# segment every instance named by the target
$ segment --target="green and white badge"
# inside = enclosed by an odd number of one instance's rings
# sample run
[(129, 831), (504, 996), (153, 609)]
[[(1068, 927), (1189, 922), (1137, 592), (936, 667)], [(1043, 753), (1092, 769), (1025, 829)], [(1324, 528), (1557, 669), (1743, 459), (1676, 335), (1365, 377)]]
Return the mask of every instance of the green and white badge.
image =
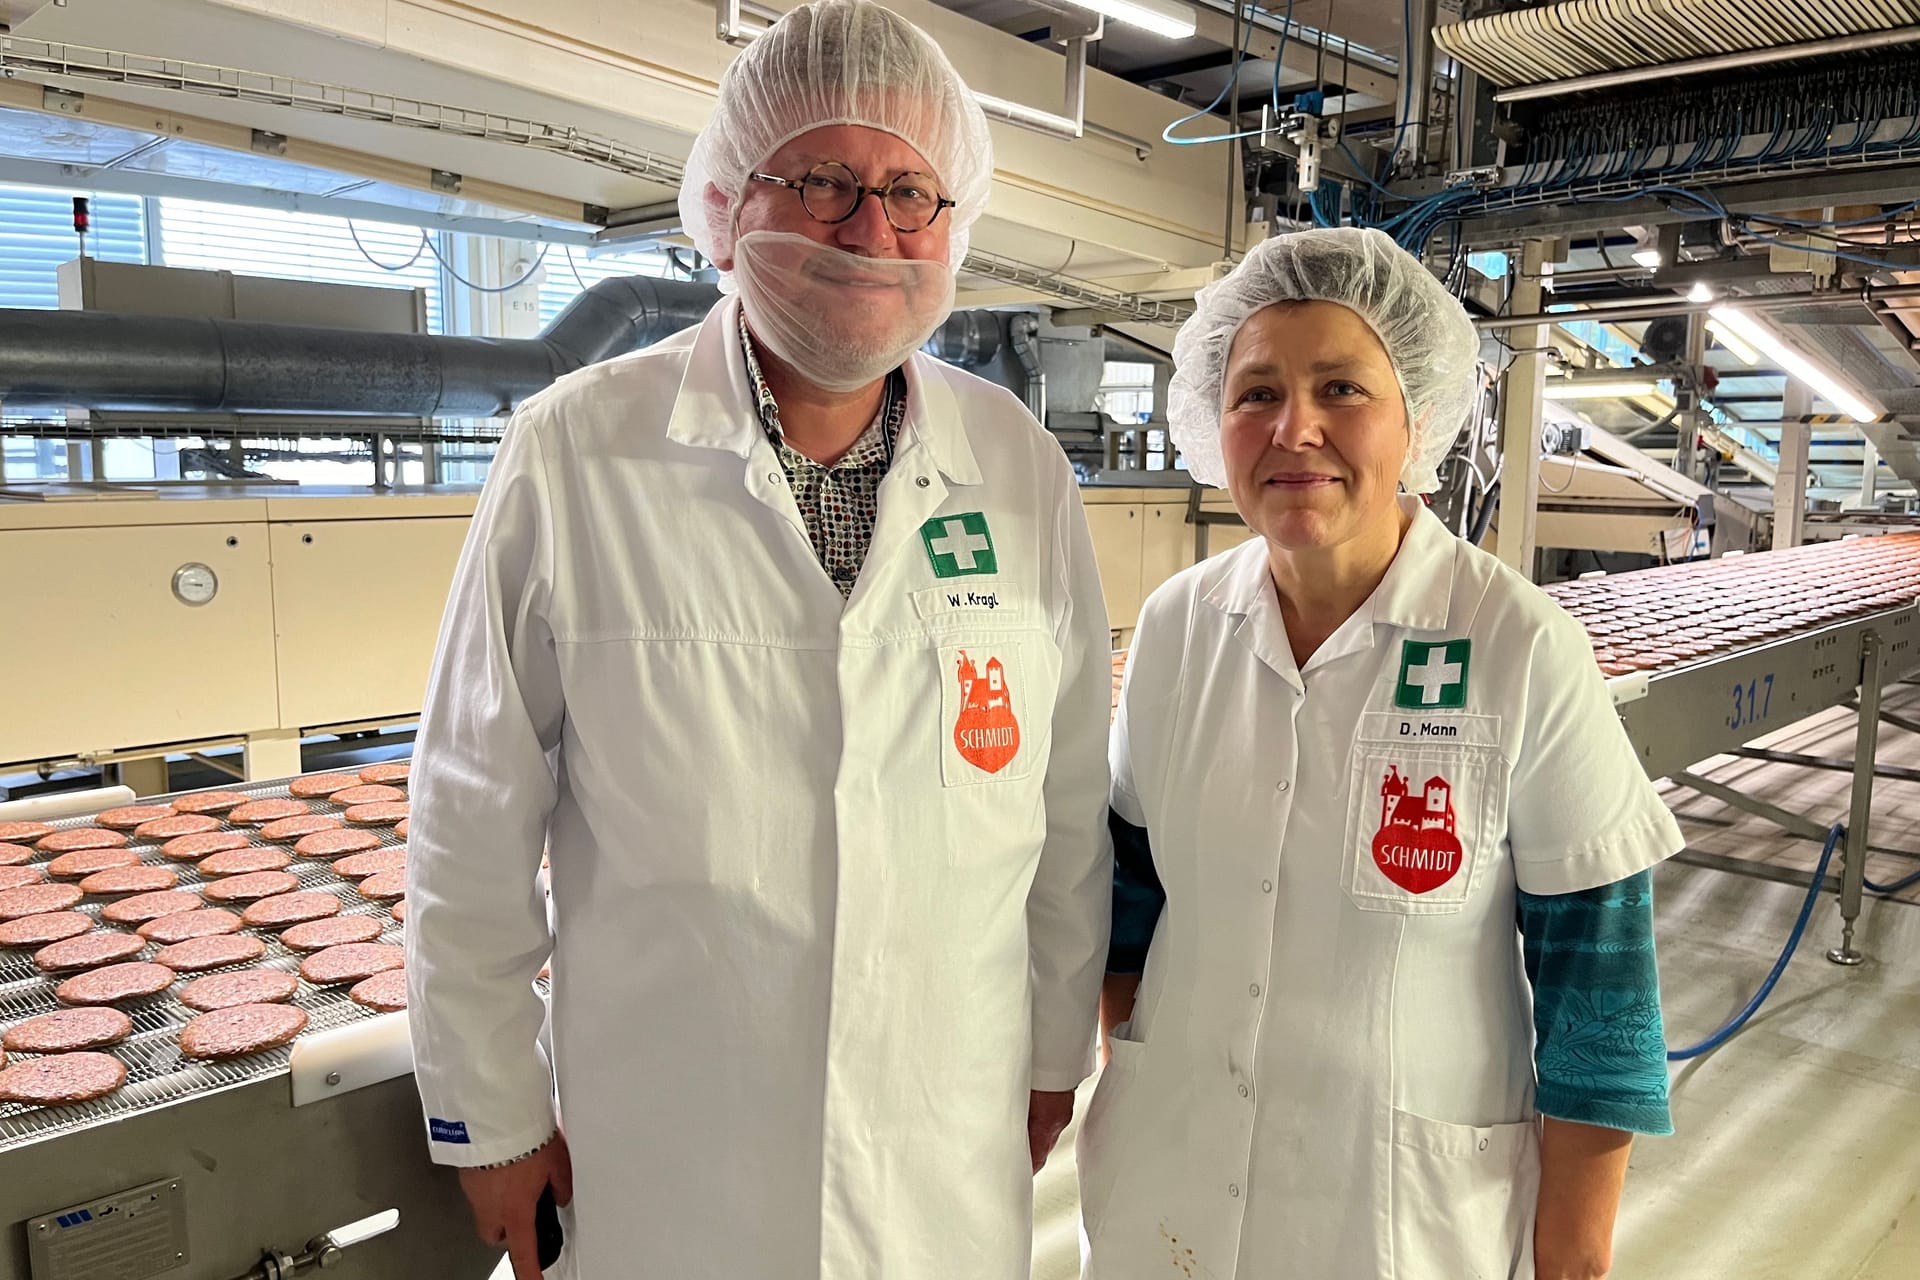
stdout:
[(1465, 638), (1435, 643), (1404, 641), (1402, 661), (1396, 687), (1394, 706), (1405, 709), (1462, 708), (1466, 703), (1471, 641)]
[(992, 539), (985, 516), (979, 511), (950, 516), (934, 517), (922, 526), (921, 533), (935, 576), (942, 579), (997, 573), (997, 561)]

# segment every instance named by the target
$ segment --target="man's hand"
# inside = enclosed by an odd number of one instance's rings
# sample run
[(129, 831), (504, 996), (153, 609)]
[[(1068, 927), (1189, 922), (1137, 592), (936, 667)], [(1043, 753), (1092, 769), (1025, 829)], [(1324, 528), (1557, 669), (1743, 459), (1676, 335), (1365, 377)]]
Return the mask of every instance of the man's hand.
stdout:
[(1061, 1134), (1072, 1120), (1075, 1097), (1073, 1091), (1037, 1091), (1030, 1091), (1028, 1131), (1033, 1173), (1037, 1174), (1044, 1165)]
[(551, 1184), (557, 1205), (569, 1205), (572, 1197), (572, 1177), (569, 1151), (563, 1136), (556, 1135), (547, 1145), (523, 1159), (499, 1168), (459, 1170), (461, 1185), (471, 1205), (478, 1234), (488, 1244), (506, 1247), (515, 1280), (541, 1280), (535, 1231), (535, 1209), (544, 1190)]

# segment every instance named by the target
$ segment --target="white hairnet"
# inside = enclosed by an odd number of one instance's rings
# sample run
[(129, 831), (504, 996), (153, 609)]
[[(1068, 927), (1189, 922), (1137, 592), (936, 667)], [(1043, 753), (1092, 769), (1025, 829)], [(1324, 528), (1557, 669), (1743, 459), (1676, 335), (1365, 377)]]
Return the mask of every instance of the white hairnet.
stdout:
[(1410, 493), (1429, 493), (1438, 486), (1437, 468), (1456, 440), (1479, 390), (1477, 332), (1461, 305), (1421, 262), (1377, 229), (1327, 228), (1281, 235), (1259, 243), (1227, 277), (1198, 291), (1195, 314), (1184, 323), (1176, 339), (1168, 409), (1171, 434), (1196, 480), (1223, 487), (1226, 479), (1220, 444), (1222, 397), (1228, 358), (1237, 330), (1253, 313), (1280, 302), (1327, 301), (1354, 311), (1377, 335), (1397, 375), (1407, 414), (1411, 440), (1400, 481)]
[[(679, 197), (682, 219), (697, 248), (709, 258), (734, 256), (732, 219), (751, 174), (788, 141), (812, 129), (833, 125), (862, 125), (895, 135), (919, 152), (956, 206), (941, 216), (951, 217), (949, 266), (956, 274), (968, 250), (968, 231), (986, 205), (993, 168), (992, 144), (983, 112), (940, 48), (920, 28), (870, 0), (820, 0), (789, 12), (736, 57), (723, 74), (713, 114), (692, 147)], [(710, 205), (705, 194), (709, 183), (721, 193), (722, 206)]]

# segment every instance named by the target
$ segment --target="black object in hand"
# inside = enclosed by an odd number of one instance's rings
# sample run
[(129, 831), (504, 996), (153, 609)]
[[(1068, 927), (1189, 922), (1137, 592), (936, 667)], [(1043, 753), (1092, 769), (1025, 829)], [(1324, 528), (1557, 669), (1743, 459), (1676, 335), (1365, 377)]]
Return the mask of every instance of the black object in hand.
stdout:
[(556, 1201), (551, 1185), (544, 1189), (536, 1207), (535, 1226), (538, 1264), (543, 1271), (552, 1267), (558, 1260), (564, 1247), (564, 1233), (558, 1217)]

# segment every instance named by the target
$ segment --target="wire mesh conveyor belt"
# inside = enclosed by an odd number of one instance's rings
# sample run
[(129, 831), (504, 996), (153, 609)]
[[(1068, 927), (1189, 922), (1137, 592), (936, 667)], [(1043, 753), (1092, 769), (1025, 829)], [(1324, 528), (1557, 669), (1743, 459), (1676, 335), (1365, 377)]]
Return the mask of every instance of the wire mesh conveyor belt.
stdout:
[(1797, 634), (1913, 604), (1920, 595), (1920, 531), (1807, 545), (1787, 550), (1658, 568), (1557, 584), (1545, 590), (1587, 629), (1603, 673), (1609, 677), (1670, 671)]
[[(291, 1045), (224, 1061), (197, 1061), (181, 1056), (178, 1032), (197, 1013), (177, 1000), (180, 989), (203, 973), (183, 973), (158, 996), (116, 1004), (133, 1020), (133, 1031), (118, 1044), (101, 1051), (118, 1058), (127, 1068), (127, 1080), (119, 1090), (95, 1101), (69, 1106), (32, 1106), (0, 1101), (0, 1151), (285, 1072), (292, 1054)], [(26, 1019), (64, 1007), (55, 999), (55, 988), (72, 973), (43, 974), (31, 963), (32, 950), (0, 950), (0, 1032)], [(341, 900), (341, 915), (372, 915), (381, 922), (380, 942), (402, 943), (404, 926), (390, 915), (393, 902), (367, 900), (356, 891), (355, 882), (339, 874), (330, 860), (295, 856), (286, 870), (299, 879), (299, 890), (331, 892)], [(348, 985), (316, 986), (302, 979), (292, 1002), (310, 1016), (301, 1037), (382, 1015), (349, 999)], [(139, 855), (141, 866), (164, 866), (178, 875), (178, 889), (197, 893), (221, 877), (203, 875), (195, 862), (166, 861), (159, 852), (162, 841), (133, 838), (127, 848)], [(303, 954), (285, 947), (277, 930), (242, 929), (266, 942), (266, 954), (255, 960), (206, 972), (221, 973), (255, 967), (296, 973)], [(289, 798), (288, 782), (237, 784), (230, 788), (252, 799)], [(132, 932), (132, 928), (99, 922), (100, 911), (112, 898), (89, 897), (73, 909), (96, 919), (95, 932)], [(220, 830), (246, 835), (253, 843), (293, 853), (292, 842), (278, 843), (261, 837), (258, 827), (235, 825), (222, 819)], [(404, 841), (391, 825), (357, 827), (376, 837), (381, 848), (403, 847)], [(307, 800), (314, 814), (339, 818), (344, 808), (323, 798)], [(61, 831), (94, 827), (94, 814), (47, 824)], [(43, 867), (57, 855), (40, 853), (27, 865)], [(159, 948), (150, 942), (133, 960), (146, 960)], [(226, 906), (238, 914), (244, 905), (208, 901), (204, 906)], [(140, 800), (140, 804), (166, 805), (172, 796)], [(36, 1055), (9, 1054), (8, 1064), (28, 1061)]]
[(1505, 88), (1772, 47), (1813, 42), (1920, 24), (1920, 0), (1564, 0), (1441, 26), (1434, 33), (1439, 48), (1501, 87)]

